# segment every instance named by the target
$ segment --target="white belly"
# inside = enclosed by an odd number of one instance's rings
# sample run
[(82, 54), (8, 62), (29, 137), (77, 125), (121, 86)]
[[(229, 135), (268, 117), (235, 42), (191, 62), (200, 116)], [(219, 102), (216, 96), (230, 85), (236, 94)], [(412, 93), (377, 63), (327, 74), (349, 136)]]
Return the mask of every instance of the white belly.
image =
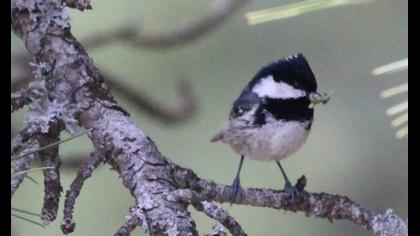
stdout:
[(229, 124), (222, 132), (222, 141), (230, 145), (237, 154), (246, 156), (252, 159), (269, 161), (282, 159), (295, 152), (305, 141), (310, 131), (304, 128), (310, 123), (308, 122), (303, 123), (296, 121), (290, 121), (286, 122), (280, 121), (271, 123), (258, 127), (235, 127)]

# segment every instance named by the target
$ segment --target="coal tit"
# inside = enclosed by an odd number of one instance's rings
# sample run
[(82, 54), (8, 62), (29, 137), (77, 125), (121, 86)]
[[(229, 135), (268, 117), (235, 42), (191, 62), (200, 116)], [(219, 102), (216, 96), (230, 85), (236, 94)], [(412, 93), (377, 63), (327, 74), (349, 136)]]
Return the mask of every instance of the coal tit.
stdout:
[(314, 75), (305, 57), (300, 53), (285, 57), (261, 69), (248, 84), (233, 104), (227, 125), (217, 134), (212, 138), (212, 142), (221, 141), (230, 145), (235, 152), (241, 156), (237, 173), (232, 186), (232, 200), (236, 198), (238, 193), (241, 189), (239, 176), (245, 156), (255, 160), (275, 161), (280, 169), (285, 180), (285, 190), (292, 199), (298, 194), (297, 189), (292, 186), (279, 161), (284, 158), (296, 152), (299, 147), (304, 143), (310, 131), (314, 115), (313, 103), (321, 101), (326, 103), (327, 99), (322, 100), (322, 95), (317, 93), (317, 83)]

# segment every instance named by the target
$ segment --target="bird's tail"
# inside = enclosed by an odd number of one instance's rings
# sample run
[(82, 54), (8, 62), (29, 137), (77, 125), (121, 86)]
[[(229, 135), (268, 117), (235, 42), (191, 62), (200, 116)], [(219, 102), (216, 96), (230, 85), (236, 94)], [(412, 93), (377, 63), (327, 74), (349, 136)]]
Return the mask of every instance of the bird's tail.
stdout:
[(216, 142), (222, 140), (223, 136), (223, 134), (224, 133), (220, 132), (216, 134), (216, 136), (215, 134), (211, 140), (211, 142)]

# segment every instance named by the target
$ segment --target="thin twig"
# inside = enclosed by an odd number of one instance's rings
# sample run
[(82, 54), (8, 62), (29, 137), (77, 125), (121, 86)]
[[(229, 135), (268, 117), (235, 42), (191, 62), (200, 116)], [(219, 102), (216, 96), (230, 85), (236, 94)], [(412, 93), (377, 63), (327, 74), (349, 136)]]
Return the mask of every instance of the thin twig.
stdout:
[[(11, 193), (12, 197), (13, 195), (20, 185), (26, 175), (26, 173), (18, 175), (14, 174), (16, 173), (28, 170), (30, 167), (31, 162), (36, 158), (36, 155), (37, 154), (34, 153), (27, 155), (26, 158), (22, 158), (15, 161), (13, 167), (13, 173), (11, 177)], [(35, 139), (32, 139), (25, 144), (30, 145), (30, 148), (34, 148), (36, 149), (39, 145), (39, 141)], [(24, 152), (30, 149), (26, 149), (22, 151)]]
[(45, 85), (43, 80), (38, 80), (30, 83), (27, 88), (23, 88), (18, 91), (12, 93), (11, 96), (11, 112), (14, 112), (28, 104), (34, 100), (38, 99), (45, 95), (47, 92)]
[(132, 37), (131, 40), (127, 41), (132, 46), (136, 48), (159, 49), (166, 49), (188, 43), (201, 37), (217, 27), (236, 11), (245, 4), (249, 0), (213, 0), (212, 4), (209, 8), (208, 12), (203, 16), (196, 19), (192, 20), (187, 24), (180, 26), (172, 31), (150, 35), (143, 33), (138, 34), (136, 37)]
[(207, 236), (226, 236), (227, 234), (224, 227), (220, 223), (216, 223), (216, 224), (212, 226), (211, 230), (205, 235)]
[(73, 210), (75, 203), (76, 199), (80, 193), (80, 191), (84, 183), (84, 181), (90, 177), (95, 169), (96, 169), (103, 160), (103, 158), (101, 154), (97, 152), (93, 152), (80, 169), (79, 169), (76, 177), (71, 184), (69, 189), (66, 194), (64, 206), (64, 215), (63, 220), (61, 226), (62, 231), (66, 234), (70, 233), (74, 230), (75, 226), (73, 219)]
[[(42, 165), (47, 165), (53, 167), (43, 171), (44, 177), (44, 200), (42, 210), (42, 218), (44, 224), (48, 224), (52, 221), (56, 219), (62, 188), (60, 181), (60, 164), (59, 149), (57, 145), (55, 147), (42, 151), (40, 156)], [(53, 141), (59, 140), (58, 134)]]
[(196, 209), (203, 212), (209, 217), (219, 222), (227, 228), (232, 235), (237, 236), (245, 236), (246, 234), (240, 225), (227, 211), (213, 203), (213, 202), (204, 201), (199, 203), (193, 204), (193, 205)]
[(125, 236), (130, 235), (130, 234), (137, 226), (141, 226), (144, 230), (148, 231), (148, 227), (143, 211), (138, 207), (134, 207), (130, 209), (130, 214), (126, 216), (126, 221), (114, 235), (115, 236)]
[(184, 121), (188, 118), (192, 117), (195, 113), (197, 109), (197, 99), (192, 95), (192, 90), (187, 82), (181, 79), (178, 84), (178, 89), (181, 100), (181, 104), (174, 108), (170, 107), (165, 107), (165, 105), (152, 100), (150, 97), (146, 96), (144, 92), (125, 86), (118, 82), (117, 78), (110, 78), (109, 76), (107, 82), (111, 88), (113, 90), (123, 97), (134, 103), (139, 110), (143, 110), (148, 114), (158, 119), (165, 124), (174, 124), (175, 122)]

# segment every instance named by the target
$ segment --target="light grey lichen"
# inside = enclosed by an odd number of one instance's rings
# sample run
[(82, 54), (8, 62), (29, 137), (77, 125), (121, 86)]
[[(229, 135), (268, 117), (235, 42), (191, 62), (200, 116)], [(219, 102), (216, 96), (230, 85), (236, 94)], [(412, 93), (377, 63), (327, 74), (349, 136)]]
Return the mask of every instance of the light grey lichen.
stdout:
[(207, 236), (226, 236), (227, 234), (226, 230), (222, 224), (218, 223), (216, 223), (207, 234), (204, 235)]
[(128, 219), (134, 216), (139, 218), (139, 226), (146, 231), (150, 230), (149, 229), (146, 219), (146, 217), (143, 212), (143, 210), (139, 207), (132, 207), (130, 210), (130, 214), (125, 217), (127, 221)]
[(324, 209), (321, 202), (316, 199), (313, 195), (310, 195), (309, 201), (309, 205), (312, 206), (312, 211), (307, 213), (307, 217), (308, 216), (311, 214), (316, 215), (314, 216), (319, 216), (323, 214), (323, 209)]
[(39, 98), (42, 97), (47, 94), (48, 91), (46, 87), (45, 80), (36, 80), (29, 83), (28, 87), (30, 90), (32, 94), (35, 98)]
[(41, 79), (44, 78), (51, 72), (52, 68), (49, 63), (45, 62), (36, 63), (32, 62), (30, 62), (29, 65), (35, 68), (34, 69), (32, 73), (33, 73), (35, 78), (37, 79)]
[(65, 1), (66, 5), (70, 7), (76, 8), (81, 11), (85, 10), (86, 9), (90, 9), (92, 8), (90, 4), (90, 0), (74, 0), (70, 1), (69, 0)]
[(18, 154), (20, 155), (24, 155), (29, 154), (26, 158), (20, 158), (13, 162), (11, 168), (12, 166), (13, 173), (11, 177), (11, 194), (13, 195), (18, 188), (22, 182), (27, 173), (20, 173), (20, 172), (28, 170), (32, 161), (37, 157), (37, 153), (33, 153), (35, 149), (36, 151), (40, 146), (38, 140), (34, 139), (31, 139), (33, 140), (29, 140), (25, 145), (25, 148)]
[(392, 209), (388, 209), (385, 213), (386, 214), (380, 214), (376, 215), (372, 221), (372, 228), (375, 234), (375, 235), (384, 236), (408, 236), (408, 221), (405, 221), (398, 216), (399, 215), (394, 214), (394, 212)]
[(30, 11), (31, 12), (36, 9), (35, 8), (36, 1), (34, 0), (11, 0), (11, 9), (16, 8), (20, 10), (26, 10), (26, 9)]
[(50, 123), (53, 119), (57, 119), (62, 120), (64, 124), (66, 129), (69, 133), (73, 135), (81, 132), (83, 129), (81, 128), (77, 119), (75, 119), (75, 114), (79, 112), (76, 106), (72, 104), (60, 103), (55, 100), (51, 101), (47, 99), (42, 99), (41, 101), (33, 100), (28, 112), (25, 118), (25, 122), (32, 125), (29, 128), (29, 132), (35, 132), (35, 130), (31, 130), (32, 127), (37, 129), (42, 133), (48, 133), (50, 128)]
[(58, 2), (39, 0), (16, 0), (11, 2), (11, 7), (12, 9), (16, 8), (20, 10), (28, 10), (32, 21), (37, 22), (42, 33), (46, 33), (49, 24), (53, 23), (57, 25), (63, 29), (70, 27), (69, 23), (70, 17), (66, 10), (65, 11), (65, 6), (64, 1), (56, 1)]

